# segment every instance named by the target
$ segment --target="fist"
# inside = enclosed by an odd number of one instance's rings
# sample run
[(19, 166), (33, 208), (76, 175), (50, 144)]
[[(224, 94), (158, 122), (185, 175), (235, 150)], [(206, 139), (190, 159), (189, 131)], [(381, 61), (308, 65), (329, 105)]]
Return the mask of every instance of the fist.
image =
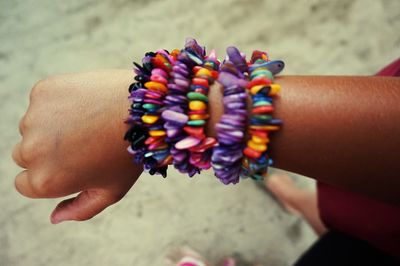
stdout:
[(75, 74), (62, 75), (48, 78), (37, 83), (31, 91), (29, 108), (18, 125), (23, 139), (15, 145), (12, 156), (15, 162), (25, 170), (16, 175), (15, 184), (16, 188), (22, 195), (32, 198), (54, 198), (67, 196), (79, 192), (78, 196), (61, 202), (55, 209), (51, 216), (51, 223), (57, 223), (67, 220), (88, 220), (108, 206), (118, 201), (125, 195), (135, 182), (142, 171), (141, 167), (132, 163), (132, 159), (126, 150), (129, 143), (123, 140), (124, 134), (128, 128), (124, 121), (128, 114), (129, 102), (127, 98), (129, 85), (132, 81), (132, 72), (123, 70), (112, 70)]

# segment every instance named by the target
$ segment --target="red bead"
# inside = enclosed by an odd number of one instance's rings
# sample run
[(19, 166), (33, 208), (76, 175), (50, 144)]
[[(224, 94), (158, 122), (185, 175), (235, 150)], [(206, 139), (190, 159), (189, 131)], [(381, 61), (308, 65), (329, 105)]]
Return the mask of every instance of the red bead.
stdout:
[(212, 76), (215, 81), (218, 77), (219, 75), (219, 72), (217, 71), (211, 71)]
[(190, 110), (188, 113), (188, 115), (201, 114), (199, 115), (206, 114), (207, 114), (207, 111), (205, 110)]
[(268, 133), (266, 131), (258, 130), (251, 130), (248, 132), (252, 135), (253, 135), (263, 138), (268, 138)]
[(204, 131), (204, 127), (196, 127), (186, 126), (183, 128), (185, 132), (191, 136), (201, 139), (205, 138)]
[(268, 113), (273, 112), (274, 109), (273, 106), (258, 106), (260, 107), (256, 107), (252, 109), (252, 114), (257, 114)]
[(254, 150), (249, 147), (247, 147), (243, 150), (243, 154), (249, 158), (251, 158), (256, 159), (260, 157), (262, 153)]
[(201, 88), (197, 88), (193, 91), (195, 92), (203, 94), (207, 96), (207, 93), (205, 89)]
[(148, 137), (145, 142), (146, 145), (149, 145), (154, 143), (158, 141), (163, 141), (163, 137)]
[(194, 74), (196, 74), (199, 70), (203, 68), (202, 66), (194, 66), (193, 69)]
[(269, 85), (273, 82), (267, 78), (263, 77), (259, 77), (259, 78), (254, 79), (250, 82), (248, 83), (247, 88), (250, 89), (254, 86), (259, 85)]
[(209, 149), (210, 148), (216, 145), (217, 143), (216, 139), (211, 137), (206, 137), (208, 138), (203, 139), (201, 143), (196, 146), (189, 148), (190, 151), (195, 152), (202, 153)]
[(199, 78), (193, 78), (192, 81), (192, 85), (199, 85), (205, 87), (207, 87), (208, 89), (209, 85), (208, 81), (207, 79)]

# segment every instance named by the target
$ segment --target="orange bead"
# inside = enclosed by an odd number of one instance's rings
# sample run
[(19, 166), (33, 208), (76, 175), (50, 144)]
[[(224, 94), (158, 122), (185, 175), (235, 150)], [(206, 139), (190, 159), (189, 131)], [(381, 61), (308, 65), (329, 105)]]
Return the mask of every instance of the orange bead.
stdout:
[(262, 153), (254, 150), (249, 147), (247, 147), (243, 150), (243, 154), (248, 157), (251, 158), (256, 159), (260, 157)]
[(189, 115), (190, 120), (205, 120), (209, 118), (209, 115), (207, 114), (191, 114), (193, 115)]
[(158, 82), (153, 81), (149, 81), (144, 84), (146, 88), (153, 91), (160, 92), (160, 91), (165, 93), (166, 92), (168, 91), (167, 87), (163, 84)]

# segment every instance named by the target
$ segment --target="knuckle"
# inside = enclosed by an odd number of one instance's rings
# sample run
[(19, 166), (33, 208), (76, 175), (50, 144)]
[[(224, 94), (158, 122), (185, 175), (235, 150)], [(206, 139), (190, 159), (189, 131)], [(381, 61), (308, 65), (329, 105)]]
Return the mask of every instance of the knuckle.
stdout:
[(32, 184), (31, 182), (32, 191), (39, 197), (46, 197), (46, 195), (48, 195), (51, 190), (54, 183), (52, 178), (47, 177), (49, 176), (43, 175), (41, 176), (37, 176), (32, 178)]
[(54, 77), (48, 77), (38, 81), (33, 87), (31, 90), (30, 95), (30, 100), (32, 101), (34, 99), (39, 97), (45, 93), (54, 81)]
[(34, 159), (38, 158), (42, 155), (46, 145), (41, 145), (37, 140), (33, 140), (31, 139), (29, 140), (24, 140), (21, 144), (20, 150), (21, 158), (24, 162), (29, 162), (33, 160)]

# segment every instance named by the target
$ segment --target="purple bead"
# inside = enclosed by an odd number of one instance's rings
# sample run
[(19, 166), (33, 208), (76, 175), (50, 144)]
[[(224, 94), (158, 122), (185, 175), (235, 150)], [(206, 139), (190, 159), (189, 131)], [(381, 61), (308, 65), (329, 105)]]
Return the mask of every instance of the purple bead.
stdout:
[(187, 81), (188, 80), (187, 76), (185, 76), (175, 72), (172, 72), (171, 75), (172, 78), (177, 79), (183, 80)]
[(229, 59), (229, 61), (233, 62), (238, 69), (242, 72), (248, 71), (247, 70), (247, 64), (245, 58), (243, 58), (239, 50), (235, 47), (231, 46), (227, 48), (227, 52)]
[(188, 89), (187, 86), (181, 86), (177, 84), (171, 83), (170, 83), (166, 86), (170, 89), (184, 92), (186, 93)]
[[(182, 64), (178, 65), (180, 66), (173, 66), (173, 73), (177, 73), (183, 76), (187, 77), (189, 74), (188, 70), (187, 69), (186, 65)], [(185, 68), (181, 67), (182, 65), (186, 67)]]
[(235, 114), (240, 115), (244, 115), (246, 118), (247, 113), (247, 109), (235, 109), (233, 110), (229, 110), (228, 114), (232, 114), (237, 115)]
[(144, 100), (145, 103), (150, 103), (159, 105), (163, 105), (163, 102), (152, 99), (147, 98), (145, 99)]
[(246, 107), (246, 104), (242, 102), (233, 102), (225, 104), (225, 107), (229, 109), (240, 109)]
[(174, 129), (178, 127), (177, 125), (171, 122), (165, 122), (164, 124), (164, 128), (168, 130), (170, 129)]
[(245, 88), (241, 87), (237, 85), (231, 85), (233, 86), (226, 87), (224, 90), (224, 96), (230, 95), (232, 94), (241, 93), (245, 92)]
[(237, 128), (235, 127), (234, 126), (222, 123), (217, 123), (215, 126), (215, 127), (217, 130), (218, 131), (233, 130), (234, 130)]
[(166, 109), (173, 111), (181, 113), (184, 113), (184, 110), (182, 109), (183, 108), (177, 105), (172, 105), (174, 106), (170, 106)]
[(226, 72), (222, 72), (219, 74), (218, 81), (218, 82), (222, 84), (225, 88), (226, 87), (233, 85), (238, 85), (244, 87), (246, 87), (248, 82), (246, 80), (242, 79), (241, 79), (230, 73)]
[(178, 79), (174, 79), (174, 83), (178, 85), (179, 86), (184, 87), (188, 87), (190, 84), (191, 83), (187, 80)]
[(168, 137), (171, 138), (173, 138), (177, 136), (181, 133), (181, 130), (177, 128), (171, 128), (173, 129), (168, 129), (166, 132)]
[(223, 101), (224, 104), (235, 102), (244, 102), (247, 97), (247, 94), (245, 93), (237, 93), (239, 94), (234, 94), (226, 96), (224, 96)]
[(246, 120), (246, 116), (247, 112), (246, 114), (223, 114), (221, 117), (221, 119), (226, 120), (233, 120), (244, 121)]
[(186, 97), (182, 95), (170, 95), (166, 96), (166, 99), (171, 102), (178, 103), (186, 103), (187, 101), (187, 97)]
[(170, 110), (165, 110), (162, 114), (162, 118), (166, 121), (168, 121), (172, 123), (175, 123), (181, 125), (185, 125), (188, 120), (188, 116), (182, 113), (177, 112)]

